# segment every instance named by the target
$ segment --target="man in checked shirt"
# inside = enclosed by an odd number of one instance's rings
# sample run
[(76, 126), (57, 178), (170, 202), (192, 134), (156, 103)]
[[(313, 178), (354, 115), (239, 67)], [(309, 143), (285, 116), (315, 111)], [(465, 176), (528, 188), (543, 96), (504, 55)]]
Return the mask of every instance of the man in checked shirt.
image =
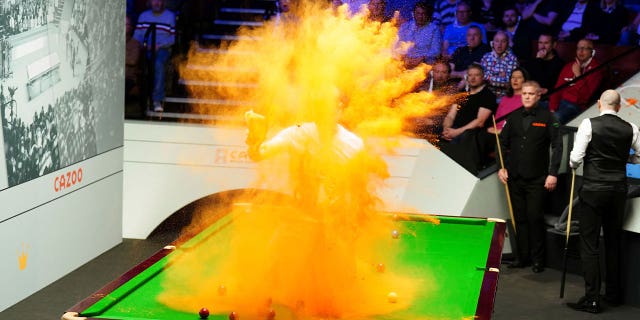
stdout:
[(489, 88), (496, 96), (498, 100), (505, 95), (509, 86), (511, 72), (518, 67), (518, 60), (509, 47), (509, 38), (506, 32), (502, 31), (497, 31), (491, 43), (492, 51), (484, 55), (481, 61), (481, 65), (485, 71), (485, 79), (488, 84)]

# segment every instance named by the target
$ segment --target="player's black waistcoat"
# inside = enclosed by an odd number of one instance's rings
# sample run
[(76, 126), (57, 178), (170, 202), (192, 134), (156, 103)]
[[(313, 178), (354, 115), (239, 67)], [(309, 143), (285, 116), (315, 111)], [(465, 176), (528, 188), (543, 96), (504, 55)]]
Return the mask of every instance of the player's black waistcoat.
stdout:
[(584, 182), (583, 186), (584, 190), (598, 191), (617, 190), (621, 191), (626, 190), (626, 165), (633, 137), (633, 130), (630, 124), (614, 115), (608, 114), (590, 119), (592, 128), (592, 137), (586, 152), (584, 162)]

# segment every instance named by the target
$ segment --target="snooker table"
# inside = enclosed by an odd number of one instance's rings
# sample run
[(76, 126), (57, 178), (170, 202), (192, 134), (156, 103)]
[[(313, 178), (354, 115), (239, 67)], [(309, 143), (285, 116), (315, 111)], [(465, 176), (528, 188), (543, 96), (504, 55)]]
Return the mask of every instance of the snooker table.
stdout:
[[(433, 288), (422, 290), (419, 285), (415, 297), (406, 308), (388, 313), (354, 318), (375, 320), (390, 319), (490, 319), (492, 315), (505, 232), (505, 222), (497, 219), (443, 216), (431, 216), (403, 213), (381, 213), (389, 216), (397, 229), (380, 250), (393, 250), (397, 253), (395, 261), (390, 261), (384, 266), (399, 273), (411, 273), (414, 283), (421, 284), (423, 278), (436, 279), (437, 285)], [(170, 319), (175, 320), (200, 318), (198, 309), (188, 312), (175, 310), (159, 302), (156, 298), (162, 290), (163, 274), (182, 260), (174, 258), (184, 255), (197, 255), (213, 243), (224, 241), (233, 220), (228, 213), (215, 218), (214, 222), (188, 239), (182, 239), (162, 249), (101, 289), (69, 309), (62, 316), (62, 320), (81, 319)], [(274, 305), (273, 309), (277, 310), (275, 319), (322, 319), (335, 317), (299, 317), (280, 307)], [(215, 308), (203, 302), (202, 306), (210, 309), (209, 319), (229, 319), (230, 312), (217, 312)], [(242, 317), (242, 310), (232, 310), (242, 319), (269, 319), (269, 317)]]

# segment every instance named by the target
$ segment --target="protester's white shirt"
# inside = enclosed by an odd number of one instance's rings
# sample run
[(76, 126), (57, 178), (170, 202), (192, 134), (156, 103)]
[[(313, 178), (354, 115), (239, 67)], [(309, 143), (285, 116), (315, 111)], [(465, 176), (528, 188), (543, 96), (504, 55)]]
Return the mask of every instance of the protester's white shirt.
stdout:
[[(261, 156), (266, 158), (282, 152), (307, 153), (313, 156), (319, 154), (321, 145), (318, 129), (315, 123), (310, 122), (288, 127), (277, 133), (274, 137), (263, 143), (260, 147), (260, 152)], [(338, 124), (332, 143), (333, 152), (339, 159), (346, 160), (351, 158), (365, 147), (362, 139), (342, 126)]]

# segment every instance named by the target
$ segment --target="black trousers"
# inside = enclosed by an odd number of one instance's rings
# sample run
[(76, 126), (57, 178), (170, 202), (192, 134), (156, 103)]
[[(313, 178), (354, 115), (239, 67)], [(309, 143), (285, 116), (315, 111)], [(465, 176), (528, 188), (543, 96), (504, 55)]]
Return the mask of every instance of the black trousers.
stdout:
[(545, 197), (547, 192), (544, 186), (546, 176), (527, 179), (520, 177), (509, 177), (508, 184), (516, 226), (517, 256), (520, 261), (538, 263), (544, 265), (545, 261), (545, 236), (546, 232), (544, 224), (544, 215), (543, 210)]
[(606, 191), (583, 191), (580, 194), (579, 221), (581, 245), (581, 259), (585, 283), (585, 296), (591, 299), (599, 300), (599, 296), (601, 289), (601, 278), (599, 248), (600, 230), (603, 229), (605, 252), (605, 272), (606, 276), (605, 283), (605, 294), (608, 298), (620, 300), (622, 296), (620, 267), (621, 263), (622, 228), (626, 199), (626, 192)]

